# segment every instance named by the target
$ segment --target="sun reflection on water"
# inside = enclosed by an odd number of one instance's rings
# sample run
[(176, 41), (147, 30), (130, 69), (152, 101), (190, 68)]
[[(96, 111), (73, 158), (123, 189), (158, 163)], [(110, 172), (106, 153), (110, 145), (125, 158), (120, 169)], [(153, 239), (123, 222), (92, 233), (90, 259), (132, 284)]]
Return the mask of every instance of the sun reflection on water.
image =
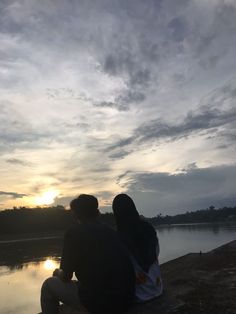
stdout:
[(43, 266), (44, 269), (47, 270), (55, 270), (53, 269), (58, 268), (58, 262), (52, 259), (48, 258), (48, 259), (44, 261)]

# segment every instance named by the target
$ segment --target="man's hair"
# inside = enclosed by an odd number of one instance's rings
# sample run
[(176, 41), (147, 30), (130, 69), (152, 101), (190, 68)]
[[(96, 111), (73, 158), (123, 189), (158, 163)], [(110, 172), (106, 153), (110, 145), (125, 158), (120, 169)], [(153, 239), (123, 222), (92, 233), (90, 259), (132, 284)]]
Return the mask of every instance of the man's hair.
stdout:
[(97, 198), (91, 195), (83, 194), (80, 195), (75, 199), (71, 201), (70, 206), (71, 209), (75, 214), (78, 219), (82, 221), (87, 221), (92, 220), (96, 218), (98, 214), (98, 202)]

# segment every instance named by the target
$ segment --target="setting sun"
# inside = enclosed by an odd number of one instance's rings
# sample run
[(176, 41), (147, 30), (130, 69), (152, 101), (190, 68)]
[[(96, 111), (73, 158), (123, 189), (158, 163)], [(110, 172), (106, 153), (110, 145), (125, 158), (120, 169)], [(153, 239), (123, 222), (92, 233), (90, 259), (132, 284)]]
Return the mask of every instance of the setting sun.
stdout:
[(49, 191), (45, 192), (41, 195), (40, 196), (35, 198), (35, 204), (39, 206), (45, 205), (49, 205), (53, 203), (55, 199), (59, 194), (59, 192), (54, 190), (53, 191)]

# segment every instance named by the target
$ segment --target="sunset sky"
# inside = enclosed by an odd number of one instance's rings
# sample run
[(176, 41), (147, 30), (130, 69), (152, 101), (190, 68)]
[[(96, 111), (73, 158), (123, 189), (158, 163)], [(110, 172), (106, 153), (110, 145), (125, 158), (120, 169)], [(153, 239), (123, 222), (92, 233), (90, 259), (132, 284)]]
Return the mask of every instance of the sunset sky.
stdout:
[(172, 214), (214, 206), (231, 206), (236, 205), (236, 46), (236, 0), (230, 0), (77, 0), (21, 0), (17, 1), (0, 0), (0, 208), (54, 204), (67, 205), (72, 198), (82, 193), (91, 193), (98, 197), (102, 211), (108, 211), (113, 198), (117, 193), (124, 192), (132, 196), (140, 212), (149, 217), (159, 213)]

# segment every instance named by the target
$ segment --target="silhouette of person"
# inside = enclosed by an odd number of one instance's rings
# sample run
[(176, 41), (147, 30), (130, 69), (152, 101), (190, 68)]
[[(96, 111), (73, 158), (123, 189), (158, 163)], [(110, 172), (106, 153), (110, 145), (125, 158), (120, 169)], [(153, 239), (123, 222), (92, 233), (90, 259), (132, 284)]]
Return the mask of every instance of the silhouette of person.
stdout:
[[(75, 216), (77, 223), (65, 233), (63, 250), (61, 260), (60, 269), (55, 270), (53, 276), (45, 280), (42, 286), (41, 293), (41, 306), (43, 314), (59, 314), (59, 300), (77, 310), (81, 304), (85, 307), (92, 313), (121, 313), (131, 305), (134, 299), (135, 277), (133, 266), (127, 249), (121, 242), (115, 231), (97, 221), (97, 217), (99, 212), (97, 199), (91, 195), (82, 194), (70, 203), (70, 207)], [(78, 281), (71, 280), (74, 272)]]
[(142, 302), (150, 300), (157, 297), (162, 294), (163, 289), (159, 264), (158, 260), (159, 252), (159, 244), (155, 229), (146, 221), (140, 218), (139, 214), (133, 201), (127, 194), (119, 194), (114, 198), (112, 206), (119, 236), (130, 252), (136, 276), (135, 296), (136, 302)]

